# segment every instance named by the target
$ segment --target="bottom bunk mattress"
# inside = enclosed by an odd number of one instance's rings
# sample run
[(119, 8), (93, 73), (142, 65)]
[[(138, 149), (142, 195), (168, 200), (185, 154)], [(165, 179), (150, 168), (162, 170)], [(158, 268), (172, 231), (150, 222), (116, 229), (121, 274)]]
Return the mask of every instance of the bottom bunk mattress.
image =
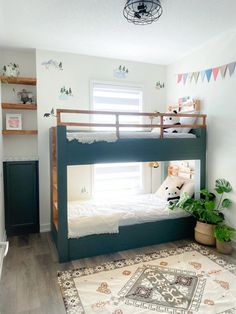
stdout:
[(146, 194), (142, 195), (130, 196), (122, 199), (102, 200), (95, 199), (82, 201), (73, 201), (68, 203), (68, 238), (75, 238), (82, 237), (94, 234), (115, 233), (119, 233), (119, 227), (155, 221), (159, 220), (172, 219), (189, 216), (186, 213), (179, 209), (180, 210), (171, 211), (168, 207), (168, 203), (157, 196), (153, 194)]

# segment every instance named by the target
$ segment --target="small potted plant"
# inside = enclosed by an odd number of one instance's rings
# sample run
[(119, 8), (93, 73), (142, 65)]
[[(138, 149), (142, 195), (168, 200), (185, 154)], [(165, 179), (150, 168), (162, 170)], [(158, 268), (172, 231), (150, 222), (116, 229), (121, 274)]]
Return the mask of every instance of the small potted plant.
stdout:
[(232, 188), (230, 184), (227, 180), (223, 179), (217, 179), (215, 183), (215, 190), (220, 197), (218, 203), (217, 200), (216, 195), (210, 192), (206, 189), (200, 190), (200, 199), (192, 199), (186, 192), (181, 196), (180, 200), (170, 205), (170, 209), (178, 208), (182, 209), (193, 216), (197, 221), (195, 229), (195, 240), (201, 244), (210, 245), (215, 245), (216, 242), (214, 234), (214, 229), (216, 225), (224, 221), (224, 215), (222, 211), (226, 208), (229, 208), (231, 204), (230, 200), (226, 198), (223, 198), (224, 194), (231, 192)]
[(19, 66), (18, 64), (14, 63), (11, 62), (10, 64), (6, 65), (3, 66), (3, 76), (8, 76), (15, 77), (19, 76), (20, 73)]
[(216, 247), (218, 251), (219, 252), (223, 254), (231, 254), (232, 250), (232, 243), (231, 241), (235, 234), (236, 230), (233, 228), (225, 224), (220, 224), (216, 226), (214, 230), (214, 234), (216, 239)]

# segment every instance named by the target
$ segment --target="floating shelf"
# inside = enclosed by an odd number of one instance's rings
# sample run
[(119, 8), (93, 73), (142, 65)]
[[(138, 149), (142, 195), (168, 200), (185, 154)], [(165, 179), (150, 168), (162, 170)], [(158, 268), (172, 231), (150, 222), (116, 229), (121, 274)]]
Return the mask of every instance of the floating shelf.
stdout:
[(0, 79), (2, 83), (14, 84), (31, 85), (35, 86), (37, 81), (36, 78), (28, 77), (15, 77), (1, 76)]
[(4, 135), (37, 135), (38, 131), (36, 130), (3, 130), (2, 133)]
[(37, 110), (37, 104), (29, 104), (13, 103), (2, 103), (2, 109), (12, 109), (21, 110), (19, 109), (26, 110)]

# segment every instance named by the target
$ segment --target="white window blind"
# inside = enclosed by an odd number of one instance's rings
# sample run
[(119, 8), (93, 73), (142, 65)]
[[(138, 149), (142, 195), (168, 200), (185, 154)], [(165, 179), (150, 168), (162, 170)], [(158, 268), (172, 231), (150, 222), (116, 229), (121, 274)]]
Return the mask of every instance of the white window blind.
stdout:
[(94, 192), (95, 196), (102, 196), (111, 197), (115, 195), (127, 195), (141, 193), (142, 191), (142, 163), (120, 163), (116, 164), (112, 164), (100, 164), (94, 165)]
[[(93, 83), (92, 102), (93, 110), (105, 111), (140, 112), (142, 111), (142, 101), (143, 95), (141, 87), (127, 86), (116, 85), (110, 84), (97, 83)], [(115, 116), (105, 115), (93, 115), (93, 122), (98, 123), (115, 123)], [(138, 124), (142, 122), (142, 118), (138, 116), (131, 116), (120, 116), (120, 123)], [(123, 131), (133, 131), (137, 129), (133, 128), (122, 128)], [(107, 128), (98, 128), (101, 130), (112, 130)]]
[[(93, 186), (93, 191), (95, 196), (102, 196), (111, 197), (115, 195), (128, 195), (142, 192), (143, 185), (142, 174), (142, 163), (114, 163), (112, 164), (100, 164), (94, 165)], [(102, 111), (142, 112), (142, 103), (143, 93), (141, 87), (128, 86), (124, 86), (112, 84), (106, 84), (95, 82), (92, 85), (92, 109)], [(115, 117), (108, 115), (94, 115), (93, 122), (98, 123), (115, 123)], [(137, 124), (142, 123), (142, 119), (138, 116), (120, 116), (120, 123), (124, 123)], [(122, 128), (123, 131), (133, 131), (140, 130), (140, 128)], [(101, 130), (114, 131), (110, 128), (99, 128), (96, 130)]]

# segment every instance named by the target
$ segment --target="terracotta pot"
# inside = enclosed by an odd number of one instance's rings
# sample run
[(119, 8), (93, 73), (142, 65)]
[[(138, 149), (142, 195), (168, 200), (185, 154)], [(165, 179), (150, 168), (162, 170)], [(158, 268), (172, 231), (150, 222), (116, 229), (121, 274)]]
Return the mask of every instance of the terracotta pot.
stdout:
[(195, 240), (199, 243), (212, 246), (216, 244), (216, 241), (214, 235), (214, 231), (215, 225), (205, 223), (198, 221), (197, 222), (195, 229)]
[(217, 251), (223, 254), (231, 254), (232, 252), (232, 243), (231, 241), (225, 242), (221, 242), (217, 240), (216, 239), (216, 243)]

